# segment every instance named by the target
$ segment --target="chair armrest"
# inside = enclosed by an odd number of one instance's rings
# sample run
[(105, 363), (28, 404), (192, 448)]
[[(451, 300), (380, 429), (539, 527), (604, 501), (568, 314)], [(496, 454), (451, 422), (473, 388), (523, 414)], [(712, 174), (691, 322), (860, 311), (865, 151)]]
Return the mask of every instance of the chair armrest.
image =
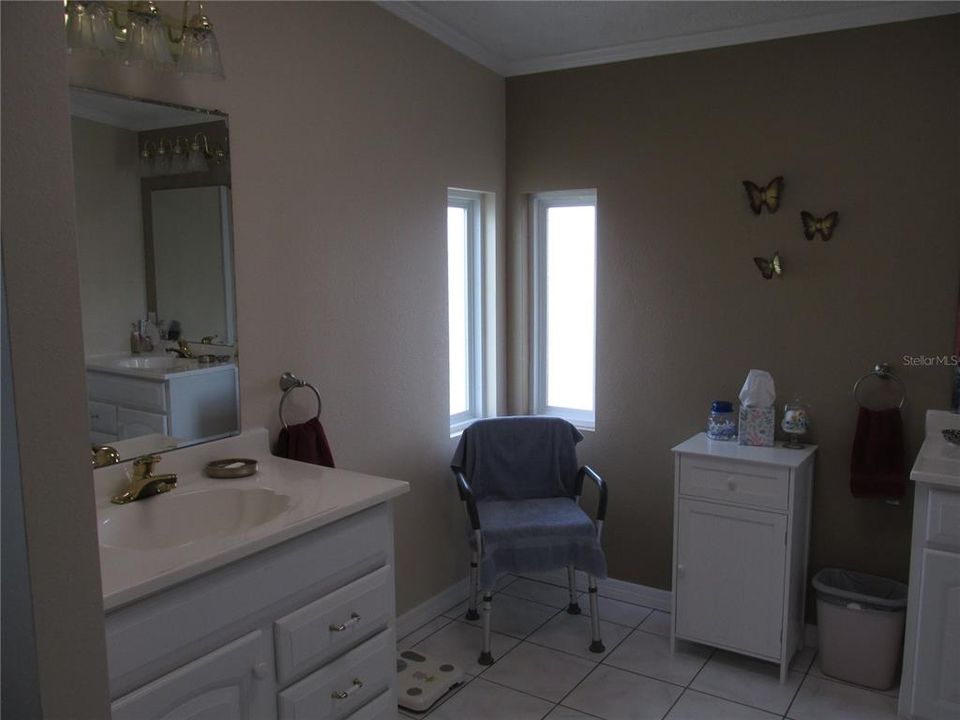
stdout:
[(605, 520), (608, 498), (607, 485), (599, 475), (591, 468), (585, 465), (578, 472), (576, 484), (576, 494), (579, 498), (582, 492), (583, 482), (585, 476), (589, 476), (593, 482), (597, 485), (600, 495), (598, 509), (596, 519), (601, 522)]
[(480, 526), (479, 517), (474, 496), (471, 488), (462, 471), (452, 468), (457, 482), (457, 487), (460, 498), (465, 504), (471, 525), (473, 530), (480, 530)]

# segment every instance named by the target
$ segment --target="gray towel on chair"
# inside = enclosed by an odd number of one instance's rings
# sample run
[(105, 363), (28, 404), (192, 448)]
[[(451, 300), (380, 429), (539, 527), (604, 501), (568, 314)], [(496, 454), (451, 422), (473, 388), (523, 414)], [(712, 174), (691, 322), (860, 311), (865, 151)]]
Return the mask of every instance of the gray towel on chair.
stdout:
[(464, 430), (451, 462), (454, 468), (462, 471), (470, 484), (476, 499), (526, 499), (564, 496), (573, 497), (578, 469), (575, 445), (584, 438), (575, 427), (562, 418), (519, 416), (477, 421)]

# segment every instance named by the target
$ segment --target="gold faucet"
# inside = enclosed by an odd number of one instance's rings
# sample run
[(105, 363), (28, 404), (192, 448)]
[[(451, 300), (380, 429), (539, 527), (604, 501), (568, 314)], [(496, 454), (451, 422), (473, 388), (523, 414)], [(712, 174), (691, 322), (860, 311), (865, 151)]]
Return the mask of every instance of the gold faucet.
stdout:
[(147, 455), (136, 458), (133, 463), (133, 476), (125, 490), (119, 495), (112, 498), (111, 502), (115, 504), (124, 504), (170, 491), (177, 486), (177, 475), (173, 473), (154, 475), (152, 472), (153, 466), (161, 460), (160, 455)]
[(192, 351), (187, 340), (180, 338), (176, 348), (167, 348), (166, 352), (172, 352), (177, 354), (179, 358), (189, 359), (193, 359), (196, 357)]
[(116, 449), (108, 445), (92, 445), (92, 464), (95, 469), (120, 462), (120, 455)]

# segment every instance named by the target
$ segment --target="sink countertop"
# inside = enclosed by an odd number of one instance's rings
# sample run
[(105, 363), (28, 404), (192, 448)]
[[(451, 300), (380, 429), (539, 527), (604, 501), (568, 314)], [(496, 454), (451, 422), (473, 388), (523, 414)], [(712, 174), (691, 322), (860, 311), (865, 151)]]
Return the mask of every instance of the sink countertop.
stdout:
[[(125, 484), (131, 461), (95, 470), (94, 477), (99, 531), (104, 522), (127, 511), (147, 512), (153, 503), (162, 503), (171, 496), (218, 489), (265, 489), (290, 497), (289, 506), (280, 514), (267, 522), (231, 534), (206, 536), (178, 546), (142, 549), (100, 545), (100, 554), (104, 609), (108, 612), (254, 553), (328, 524), (408, 492), (408, 482), (277, 458), (270, 454), (267, 429), (256, 429), (231, 438), (166, 453), (155, 469), (156, 473), (176, 472), (179, 476), (177, 490), (126, 505), (114, 505), (109, 501)], [(248, 457), (258, 460), (260, 472), (250, 477), (230, 480), (207, 478), (201, 470), (209, 461), (233, 457)]]
[[(158, 353), (134, 355), (128, 353), (88, 356), (85, 360), (86, 370), (102, 372), (155, 381), (163, 381), (175, 377), (208, 373), (234, 367), (234, 361), (201, 365), (196, 359), (178, 358), (170, 354), (162, 355)], [(161, 367), (130, 367), (120, 364), (125, 362), (148, 361), (157, 360), (161, 362)]]
[(950, 443), (943, 438), (942, 429), (960, 429), (960, 414), (939, 410), (928, 410), (926, 416), (926, 436), (914, 463), (910, 476), (911, 481), (938, 485), (960, 490), (960, 446)]

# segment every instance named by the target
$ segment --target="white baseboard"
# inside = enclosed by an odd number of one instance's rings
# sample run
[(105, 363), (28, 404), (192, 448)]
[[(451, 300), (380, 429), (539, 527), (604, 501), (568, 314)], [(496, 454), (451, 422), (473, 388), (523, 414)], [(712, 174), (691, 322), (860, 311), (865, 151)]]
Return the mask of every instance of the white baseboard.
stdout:
[(396, 623), (396, 634), (398, 639), (405, 636), (467, 598), (469, 593), (469, 583), (466, 577), (398, 617)]

